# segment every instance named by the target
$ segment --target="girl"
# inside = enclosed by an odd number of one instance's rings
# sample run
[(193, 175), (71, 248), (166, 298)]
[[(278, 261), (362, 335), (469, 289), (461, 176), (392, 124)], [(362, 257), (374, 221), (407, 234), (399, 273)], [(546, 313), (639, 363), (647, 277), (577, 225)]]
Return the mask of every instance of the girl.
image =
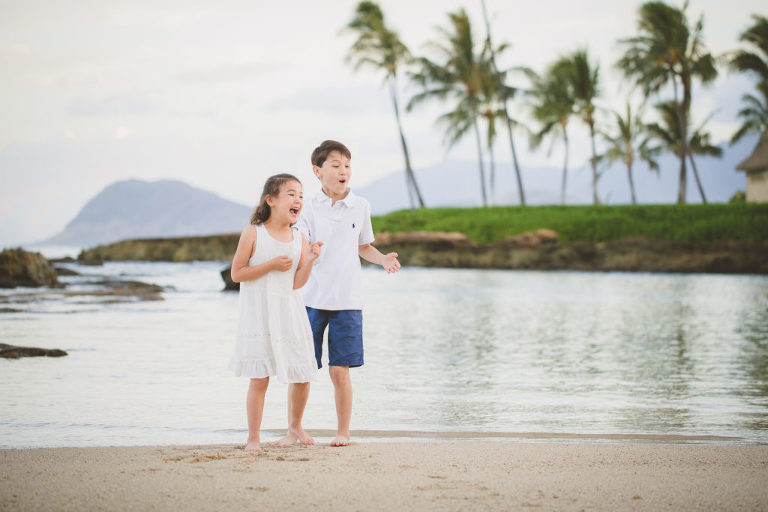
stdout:
[(314, 260), (320, 255), (321, 241), (309, 245), (306, 237), (292, 228), (303, 206), (302, 186), (297, 178), (289, 174), (278, 174), (266, 180), (260, 201), (251, 218), (251, 225), (243, 230), (233, 260), (231, 274), (233, 281), (241, 283), (239, 295), (239, 318), (237, 342), (229, 366), (237, 376), (250, 377), (246, 403), (249, 432), (245, 452), (260, 452), (260, 428), (266, 391), (270, 376), (276, 376), (280, 381), (290, 383), (288, 408), (289, 424), (288, 435), (277, 443), (282, 446), (295, 443), (314, 444), (314, 440), (303, 430), (301, 422), (309, 391), (309, 381), (314, 380), (317, 372), (312, 333), (302, 298), (298, 290), (307, 282)]

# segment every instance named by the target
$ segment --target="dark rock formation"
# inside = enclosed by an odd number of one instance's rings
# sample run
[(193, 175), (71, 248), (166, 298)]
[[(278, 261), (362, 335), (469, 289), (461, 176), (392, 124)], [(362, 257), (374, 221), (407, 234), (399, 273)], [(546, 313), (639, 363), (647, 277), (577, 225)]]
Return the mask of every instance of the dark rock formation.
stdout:
[(76, 261), (74, 258), (67, 256), (66, 257), (56, 258), (49, 259), (50, 262), (55, 265), (55, 264), (64, 263), (75, 263)]
[(225, 284), (224, 291), (239, 291), (240, 287), (240, 282), (234, 282), (231, 277), (231, 265), (226, 268), (220, 272), (221, 277)]
[(0, 254), (0, 288), (14, 288), (18, 286), (38, 287), (43, 286), (57, 287), (61, 286), (57, 278), (55, 269), (52, 264), (39, 253), (27, 252), (20, 248), (3, 250)]
[(59, 276), (75, 276), (80, 275), (80, 273), (70, 269), (63, 267), (55, 266), (55, 271), (58, 277)]
[(78, 257), (78, 261), (82, 264), (101, 263), (105, 261), (163, 261), (176, 262), (230, 260), (234, 254), (238, 244), (239, 234), (226, 234), (213, 236), (166, 238), (127, 240), (93, 248), (82, 251)]
[(67, 352), (59, 349), (46, 349), (34, 347), (24, 347), (16, 346), (0, 343), (0, 357), (10, 359), (15, 359), (23, 357), (33, 357), (37, 356), (60, 357), (68, 355)]
[[(104, 286), (104, 290), (95, 292), (90, 292), (87, 294), (92, 296), (113, 297), (112, 302), (121, 302), (123, 298), (128, 298), (132, 297), (139, 300), (150, 301), (157, 301), (164, 300), (161, 294), (164, 288), (158, 285), (136, 281), (114, 280), (109, 279), (92, 283), (96, 285)], [(78, 295), (85, 295), (81, 291)]]
[(555, 270), (671, 272), (736, 273), (768, 274), (768, 242), (725, 242), (702, 244), (630, 238), (606, 242), (558, 242), (556, 233), (549, 230), (538, 230), (488, 244), (478, 244), (457, 236), (451, 239), (430, 237), (423, 240), (410, 240), (397, 233), (389, 237), (377, 236), (375, 245), (382, 253), (397, 252), (401, 263), (405, 266), (464, 268)]

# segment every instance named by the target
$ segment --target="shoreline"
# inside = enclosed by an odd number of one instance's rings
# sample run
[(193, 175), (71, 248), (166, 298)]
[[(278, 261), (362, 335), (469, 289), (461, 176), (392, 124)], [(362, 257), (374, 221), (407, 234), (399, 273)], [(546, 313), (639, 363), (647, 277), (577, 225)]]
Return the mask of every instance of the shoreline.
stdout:
[[(374, 244), (383, 253), (395, 251), (402, 265), (431, 268), (461, 268), (513, 270), (627, 271), (634, 272), (736, 274), (768, 275), (768, 242), (725, 241), (697, 243), (662, 240), (650, 240), (639, 236), (602, 242), (584, 241), (558, 242), (557, 234), (549, 230), (540, 230), (488, 243), (475, 243), (462, 233), (428, 232), (379, 233)], [(76, 261), (81, 264), (98, 265), (108, 261), (154, 261), (158, 262), (229, 261), (236, 247), (238, 234), (211, 236), (126, 240), (82, 250)], [(226, 283), (228, 270), (224, 269), (222, 277)]]
[[(353, 429), (351, 433), (351, 439), (359, 444), (366, 443), (385, 444), (414, 443), (440, 444), (453, 442), (462, 443), (470, 443), (474, 442), (504, 444), (548, 443), (557, 444), (614, 444), (621, 445), (644, 444), (671, 445), (744, 446), (768, 446), (768, 438), (745, 437), (737, 435), (674, 433), (625, 433), (567, 432), (525, 431), (456, 431)], [(98, 442), (87, 444), (47, 444), (29, 445), (25, 444), (7, 445), (0, 444), (0, 451), (47, 449), (91, 449), (193, 446), (206, 447), (239, 445), (248, 435), (247, 429), (235, 431), (237, 439), (220, 439), (198, 442), (194, 441), (174, 442), (155, 442), (151, 444), (134, 440), (120, 443)], [(316, 440), (317, 444), (329, 443), (336, 435), (335, 429), (307, 428), (306, 432)], [(285, 434), (285, 428), (262, 428), (261, 433), (263, 442), (267, 444), (283, 438)]]
[(359, 442), (342, 449), (325, 445), (280, 447), (266, 446), (260, 454), (245, 454), (241, 445), (115, 447), (111, 448), (67, 448), (0, 450), (0, 509), (10, 511), (43, 510), (217, 510), (236, 508), (268, 510), (521, 510), (754, 510), (768, 509), (768, 486), (764, 485), (768, 467), (768, 446), (689, 444), (567, 442), (501, 443), (490, 440), (447, 440), (443, 442)]

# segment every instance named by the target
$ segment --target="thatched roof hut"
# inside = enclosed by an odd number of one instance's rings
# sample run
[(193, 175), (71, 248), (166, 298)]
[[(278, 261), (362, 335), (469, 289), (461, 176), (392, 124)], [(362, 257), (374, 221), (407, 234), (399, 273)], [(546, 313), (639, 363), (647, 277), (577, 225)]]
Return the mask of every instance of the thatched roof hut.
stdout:
[(747, 174), (747, 183), (746, 198), (748, 202), (768, 202), (768, 134), (763, 134), (758, 143), (753, 153), (736, 167), (737, 170), (744, 170)]

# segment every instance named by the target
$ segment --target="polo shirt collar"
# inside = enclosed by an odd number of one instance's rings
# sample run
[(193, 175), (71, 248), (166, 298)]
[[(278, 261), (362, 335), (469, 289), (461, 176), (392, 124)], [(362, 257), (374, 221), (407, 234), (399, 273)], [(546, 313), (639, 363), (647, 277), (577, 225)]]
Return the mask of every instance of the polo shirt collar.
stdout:
[[(315, 197), (316, 201), (322, 204), (326, 204), (330, 207), (332, 204), (332, 199), (328, 196), (321, 190)], [(346, 197), (343, 199), (336, 201), (336, 203), (340, 203), (349, 208), (353, 206), (354, 195), (351, 189), (350, 189)]]

